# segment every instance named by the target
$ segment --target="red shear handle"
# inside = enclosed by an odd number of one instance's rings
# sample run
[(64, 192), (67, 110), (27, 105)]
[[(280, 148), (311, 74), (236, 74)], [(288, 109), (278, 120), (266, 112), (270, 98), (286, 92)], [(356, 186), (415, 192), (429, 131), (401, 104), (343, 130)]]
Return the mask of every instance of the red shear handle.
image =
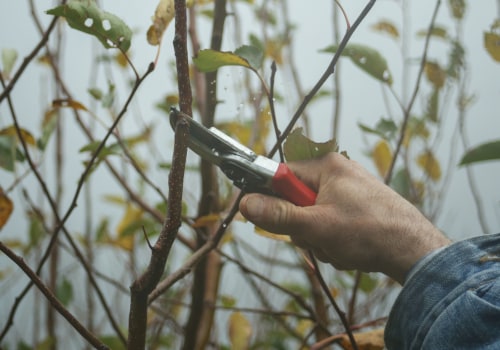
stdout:
[(317, 194), (297, 178), (285, 163), (280, 163), (272, 181), (273, 190), (285, 199), (298, 206), (311, 206), (315, 204)]

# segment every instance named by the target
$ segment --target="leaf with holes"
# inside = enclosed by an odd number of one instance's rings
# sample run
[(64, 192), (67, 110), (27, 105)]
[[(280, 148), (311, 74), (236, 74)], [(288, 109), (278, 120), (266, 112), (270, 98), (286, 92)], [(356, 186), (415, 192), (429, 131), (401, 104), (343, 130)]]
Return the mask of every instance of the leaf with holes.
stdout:
[(323, 156), (330, 152), (338, 152), (338, 146), (335, 138), (326, 142), (315, 142), (303, 135), (303, 128), (297, 128), (291, 132), (285, 141), (283, 149), (287, 161), (297, 161), (315, 159)]
[[(367, 73), (376, 79), (391, 86), (393, 81), (391, 73), (390, 73), (386, 59), (376, 50), (368, 46), (359, 44), (348, 44), (341, 53), (342, 56), (349, 57), (353, 62), (355, 64)], [(321, 52), (334, 53), (338, 50), (338, 45), (333, 45), (321, 50)]]
[(47, 11), (47, 14), (64, 17), (67, 21), (70, 27), (80, 31), (94, 36), (102, 43), (105, 48), (118, 48), (124, 52), (130, 49), (132, 33), (131, 29), (118, 17), (113, 14), (103, 11), (98, 7), (95, 1), (90, 0), (86, 1), (70, 0), (66, 4), (54, 8)]

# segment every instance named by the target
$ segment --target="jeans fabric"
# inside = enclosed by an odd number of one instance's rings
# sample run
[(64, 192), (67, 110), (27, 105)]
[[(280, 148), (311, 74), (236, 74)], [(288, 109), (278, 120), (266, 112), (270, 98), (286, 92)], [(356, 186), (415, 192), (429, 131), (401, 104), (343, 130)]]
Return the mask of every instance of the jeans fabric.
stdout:
[(393, 307), (385, 331), (385, 342), (388, 350), (423, 349), (500, 349), (500, 234), (482, 236), (454, 243), (421, 259), (410, 272), (404, 286)]

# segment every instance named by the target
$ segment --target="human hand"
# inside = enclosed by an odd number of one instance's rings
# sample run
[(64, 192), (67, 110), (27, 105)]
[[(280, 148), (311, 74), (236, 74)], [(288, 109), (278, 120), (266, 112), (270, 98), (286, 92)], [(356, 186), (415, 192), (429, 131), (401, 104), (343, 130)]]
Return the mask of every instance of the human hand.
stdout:
[(403, 284), (408, 271), (423, 256), (438, 248), (450, 244), (449, 240), (422, 215), (416, 208), (354, 161), (348, 159), (337, 153), (331, 153), (325, 157), (309, 161), (290, 163), (288, 165), (298, 178), (318, 193), (316, 204), (309, 207), (298, 207), (289, 202), (279, 198), (258, 194), (246, 194), (240, 203), (240, 211), (249, 221), (271, 232), (290, 235), (293, 242), (301, 248), (311, 250), (318, 259), (331, 264), (338, 269), (356, 269), (366, 272), (382, 272)]

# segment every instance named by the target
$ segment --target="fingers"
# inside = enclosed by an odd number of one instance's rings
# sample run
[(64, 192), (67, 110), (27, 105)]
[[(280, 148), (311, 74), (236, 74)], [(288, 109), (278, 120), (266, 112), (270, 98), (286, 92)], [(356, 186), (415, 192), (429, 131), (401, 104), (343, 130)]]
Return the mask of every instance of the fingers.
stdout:
[(345, 168), (349, 160), (337, 153), (331, 152), (323, 157), (310, 160), (286, 163), (289, 167), (300, 180), (309, 186), (314, 190), (318, 191), (320, 187), (321, 183), (325, 176), (331, 177), (338, 173), (342, 172)]
[(287, 201), (277, 198), (260, 194), (254, 193), (244, 196), (240, 203), (240, 212), (249, 220), (258, 226), (271, 232), (283, 234), (292, 234), (301, 230), (309, 221), (304, 214), (304, 210)]

